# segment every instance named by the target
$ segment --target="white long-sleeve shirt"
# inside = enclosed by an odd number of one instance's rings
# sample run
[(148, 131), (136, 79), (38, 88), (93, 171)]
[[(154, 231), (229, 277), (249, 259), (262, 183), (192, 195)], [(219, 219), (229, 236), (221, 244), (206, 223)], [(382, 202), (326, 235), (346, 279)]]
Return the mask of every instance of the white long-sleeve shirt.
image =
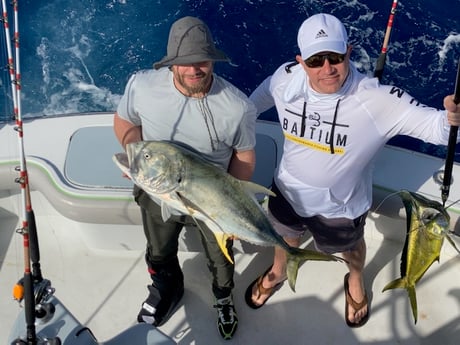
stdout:
[(311, 89), (305, 71), (298, 65), (291, 69), (292, 73), (287, 73), (283, 64), (255, 90), (249, 98), (255, 103), (259, 114), (275, 105), (278, 113), (279, 120), (285, 136), (284, 150), (280, 165), (275, 175), (275, 181), (285, 197), (300, 216), (308, 217), (319, 214), (329, 218), (344, 217), (354, 219), (368, 210), (372, 202), (372, 176), (373, 160), (377, 153), (389, 139), (397, 135), (408, 135), (435, 144), (447, 144), (450, 129), (445, 112), (420, 104), (403, 90), (396, 87), (380, 85), (376, 78), (369, 78), (358, 72), (352, 64), (350, 68), (350, 73), (340, 91), (334, 94), (320, 94)]

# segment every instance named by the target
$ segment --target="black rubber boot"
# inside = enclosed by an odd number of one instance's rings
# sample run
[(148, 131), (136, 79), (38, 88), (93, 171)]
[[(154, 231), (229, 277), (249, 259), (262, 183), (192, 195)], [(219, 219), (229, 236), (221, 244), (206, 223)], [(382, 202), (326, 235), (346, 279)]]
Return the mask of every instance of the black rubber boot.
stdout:
[(184, 293), (184, 289), (183, 274), (179, 265), (177, 257), (167, 263), (163, 264), (148, 262), (147, 261), (152, 280), (152, 285), (148, 285), (149, 295), (143, 303), (137, 318), (138, 322), (144, 322), (152, 324), (155, 326), (160, 326), (166, 322), (175, 311), (178, 304)]

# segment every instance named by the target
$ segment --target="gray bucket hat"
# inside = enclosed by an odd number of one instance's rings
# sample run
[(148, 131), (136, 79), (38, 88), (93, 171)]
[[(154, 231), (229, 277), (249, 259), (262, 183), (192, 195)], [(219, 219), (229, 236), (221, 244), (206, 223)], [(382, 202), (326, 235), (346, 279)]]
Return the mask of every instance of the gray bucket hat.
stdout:
[(217, 49), (214, 44), (211, 32), (206, 24), (198, 18), (187, 16), (176, 21), (171, 27), (168, 40), (167, 51), (167, 55), (153, 65), (154, 69), (179, 64), (189, 64), (206, 61), (230, 61), (225, 53)]

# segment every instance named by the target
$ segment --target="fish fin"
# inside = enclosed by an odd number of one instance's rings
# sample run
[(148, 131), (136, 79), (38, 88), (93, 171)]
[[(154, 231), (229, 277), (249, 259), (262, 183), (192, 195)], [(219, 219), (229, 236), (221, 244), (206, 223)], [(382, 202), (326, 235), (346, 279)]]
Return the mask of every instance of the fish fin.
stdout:
[(448, 241), (453, 247), (457, 252), (458, 253), (460, 254), (460, 250), (458, 248), (455, 243), (450, 236), (446, 234), (446, 238)]
[(405, 190), (401, 190), (399, 193), (404, 205), (406, 213), (406, 235), (404, 244), (403, 249), (401, 254), (400, 267), (400, 273), (406, 272), (407, 266), (407, 256), (409, 241), (409, 235), (411, 231), (411, 224), (413, 220), (412, 217), (412, 211), (414, 208), (415, 201), (412, 195), (409, 191)]
[(399, 288), (404, 289), (407, 291), (410, 302), (411, 308), (415, 323), (417, 322), (417, 316), (418, 312), (415, 286), (413, 285), (409, 285), (405, 277), (403, 277), (395, 280), (389, 283), (383, 288), (382, 292), (386, 291), (387, 290)]
[(287, 263), (286, 272), (288, 280), (289, 285), (292, 291), (295, 292), (295, 286), (297, 278), (299, 265), (301, 260), (299, 256), (294, 255), (287, 252)]
[[(212, 222), (210, 223), (207, 222), (206, 224), (214, 235), (219, 246), (219, 247), (226, 258), (227, 258), (230, 263), (234, 264), (234, 261), (230, 255), (228, 251), (227, 245), (227, 241), (230, 239), (234, 239), (234, 236), (229, 235), (220, 230), (220, 227), (216, 224)], [(190, 212), (190, 216), (194, 221), (196, 225), (203, 235), (204, 236), (206, 237), (206, 232), (204, 232), (198, 221), (193, 215), (194, 210), (188, 207), (187, 208)]]
[(166, 222), (172, 215), (171, 207), (165, 202), (163, 201), (161, 201), (161, 206), (160, 204), (161, 210), (161, 215), (163, 222)]
[(291, 247), (289, 251), (286, 251), (287, 259), (287, 266), (286, 271), (289, 285), (292, 291), (295, 292), (295, 285), (297, 277), (299, 267), (301, 263), (309, 260), (322, 261), (334, 261), (347, 262), (343, 258), (330, 254), (323, 253), (318, 251), (300, 248)]
[(291, 247), (289, 250), (291, 255), (298, 256), (302, 262), (309, 260), (320, 261), (330, 261), (347, 262), (346, 260), (341, 257), (334, 255), (321, 252), (315, 250), (311, 250), (303, 248), (297, 248)]
[(131, 176), (129, 165), (128, 158), (127, 154), (124, 152), (122, 153), (117, 153), (112, 156), (112, 159), (113, 161), (125, 175), (131, 179), (132, 179)]
[(408, 285), (406, 280), (403, 276), (403, 278), (399, 278), (389, 283), (383, 288), (382, 292), (392, 289), (400, 288), (402, 289), (406, 289)]
[(214, 233), (215, 237), (220, 248), (225, 257), (233, 264), (234, 264), (234, 261), (230, 255), (228, 251), (227, 245), (227, 241), (233, 237), (221, 232), (217, 232), (219, 233)]
[(417, 321), (417, 316), (418, 312), (416, 296), (415, 286), (409, 286), (406, 288), (408, 294), (411, 306), (412, 312), (414, 318), (414, 322), (416, 325)]
[[(236, 237), (232, 235), (229, 235), (222, 231), (220, 226), (213, 221), (211, 217), (207, 216), (209, 221), (205, 221), (206, 224), (211, 230), (214, 234), (221, 249), (226, 258), (233, 264), (234, 263), (228, 252), (226, 245), (228, 239), (236, 239)], [(179, 193), (177, 193), (178, 198), (180, 199), (186, 209), (188, 210), (189, 214), (195, 222), (198, 228), (204, 233), (201, 228), (197, 220), (194, 215), (197, 210), (193, 204), (191, 203)], [(219, 232), (217, 229), (221, 230)]]
[(242, 181), (240, 181), (243, 186), (245, 190), (253, 194), (261, 194), (273, 196), (277, 195), (272, 191), (263, 186), (253, 182), (241, 180)]

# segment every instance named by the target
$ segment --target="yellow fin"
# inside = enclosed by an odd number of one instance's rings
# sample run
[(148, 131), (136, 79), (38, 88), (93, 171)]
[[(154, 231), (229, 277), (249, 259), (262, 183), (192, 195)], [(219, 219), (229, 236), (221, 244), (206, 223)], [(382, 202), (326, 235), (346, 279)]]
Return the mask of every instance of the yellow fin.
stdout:
[[(225, 257), (233, 264), (234, 264), (234, 262), (229, 253), (226, 245), (228, 239), (234, 238), (234, 236), (232, 236), (228, 235), (223, 232), (216, 232), (211, 230), (212, 234), (213, 233), (220, 248)], [(205, 234), (199, 223), (193, 215), (194, 211), (191, 207), (189, 207), (184, 204), (184, 205), (187, 209), (189, 211), (190, 215), (195, 222), (197, 226), (203, 234)]]
[(214, 233), (215, 236), (218, 244), (222, 252), (229, 261), (230, 262), (233, 264), (234, 264), (234, 262), (230, 255), (229, 255), (227, 247), (227, 243), (228, 239), (233, 238), (233, 237), (226, 234), (222, 232), (218, 232), (220, 233)]

